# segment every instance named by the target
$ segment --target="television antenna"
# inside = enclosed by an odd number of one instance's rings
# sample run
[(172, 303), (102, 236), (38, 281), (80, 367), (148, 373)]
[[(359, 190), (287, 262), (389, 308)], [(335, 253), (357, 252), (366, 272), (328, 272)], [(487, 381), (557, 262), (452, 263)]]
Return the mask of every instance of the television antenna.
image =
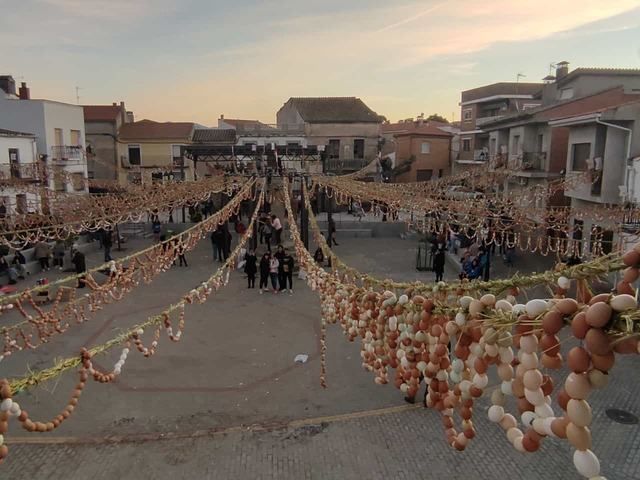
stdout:
[(79, 106), (80, 103), (80, 97), (79, 92), (82, 88), (78, 86), (75, 87), (76, 95), (76, 101)]

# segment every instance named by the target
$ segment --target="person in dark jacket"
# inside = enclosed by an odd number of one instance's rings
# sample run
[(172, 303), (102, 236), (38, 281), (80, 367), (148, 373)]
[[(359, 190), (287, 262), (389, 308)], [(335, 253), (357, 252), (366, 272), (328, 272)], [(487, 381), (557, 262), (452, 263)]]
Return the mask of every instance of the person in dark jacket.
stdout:
[(434, 246), (433, 255), (433, 269), (436, 276), (435, 282), (443, 281), (444, 270), (445, 266), (445, 255), (446, 249), (445, 244), (440, 242)]
[(282, 291), (286, 290), (287, 282), (289, 286), (289, 295), (293, 294), (292, 284), (293, 282), (293, 277), (294, 259), (284, 248), (283, 250), (284, 254), (280, 263), (280, 267), (282, 271), (281, 277), (280, 290)]
[(247, 275), (248, 279), (248, 288), (255, 288), (255, 279), (257, 271), (257, 258), (253, 249), (249, 249), (249, 250), (245, 256), (245, 262), (244, 271)]
[(111, 250), (113, 243), (113, 237), (111, 229), (107, 228), (102, 230), (102, 244), (104, 248), (104, 262), (108, 262), (112, 260), (111, 254)]
[(265, 252), (263, 256), (260, 261), (259, 268), (260, 266), (260, 295), (264, 291), (268, 291), (268, 283), (270, 276), (270, 260), (271, 260), (269, 252)]
[(212, 240), (214, 247), (214, 262), (217, 256), (218, 261), (222, 262), (227, 260), (226, 251), (226, 235), (222, 225), (218, 225), (216, 229), (212, 234)]
[[(73, 246), (72, 251), (72, 262), (74, 265), (76, 274), (81, 274), (86, 272), (86, 262), (85, 255), (77, 249), (77, 246)], [(78, 278), (77, 288), (85, 288), (85, 276), (83, 275)]]
[(314, 259), (316, 262), (317, 263), (321, 265), (324, 261), (324, 255), (323, 251), (321, 247), (318, 247), (314, 254)]
[(29, 273), (26, 270), (26, 259), (21, 251), (16, 250), (12, 261), (12, 265), (17, 271), (20, 278), (24, 278), (25, 275)]
[(282, 245), (278, 245), (276, 251), (276, 252), (273, 256), (277, 259), (279, 263), (278, 270), (278, 279), (279, 291), (284, 290), (284, 279), (283, 260), (285, 253), (284, 249)]

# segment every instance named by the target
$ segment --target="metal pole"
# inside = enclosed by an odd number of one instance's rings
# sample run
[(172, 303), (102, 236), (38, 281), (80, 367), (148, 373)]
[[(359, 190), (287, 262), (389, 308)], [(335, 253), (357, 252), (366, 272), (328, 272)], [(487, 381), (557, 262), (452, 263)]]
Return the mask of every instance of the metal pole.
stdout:
[[(258, 241), (258, 226), (257, 221), (254, 225), (252, 236), (252, 248), (254, 251), (254, 253), (257, 249)], [(257, 191), (256, 182), (252, 187), (252, 198), (255, 198), (252, 202), (252, 207), (251, 211), (255, 211), (255, 209), (257, 201), (255, 200)]]
[[(305, 204), (304, 195), (301, 195), (301, 226), (303, 241), (305, 248), (309, 250), (309, 227), (308, 214), (307, 209)], [(301, 191), (302, 187), (307, 188), (306, 178), (302, 176), (301, 181)]]

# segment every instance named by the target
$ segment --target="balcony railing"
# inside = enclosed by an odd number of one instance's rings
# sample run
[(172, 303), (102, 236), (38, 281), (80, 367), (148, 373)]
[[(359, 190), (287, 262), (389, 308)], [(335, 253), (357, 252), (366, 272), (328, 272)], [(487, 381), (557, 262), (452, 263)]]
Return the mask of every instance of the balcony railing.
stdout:
[(546, 168), (546, 152), (524, 152), (521, 154), (512, 156), (509, 160), (509, 168), (513, 170), (526, 171), (535, 170), (544, 171)]
[(55, 161), (78, 161), (82, 160), (83, 156), (83, 150), (81, 146), (68, 146), (51, 146), (51, 159)]
[(38, 181), (40, 178), (40, 165), (37, 163), (14, 163), (10, 164), (6, 164), (0, 165), (0, 181), (18, 180), (29, 181)]

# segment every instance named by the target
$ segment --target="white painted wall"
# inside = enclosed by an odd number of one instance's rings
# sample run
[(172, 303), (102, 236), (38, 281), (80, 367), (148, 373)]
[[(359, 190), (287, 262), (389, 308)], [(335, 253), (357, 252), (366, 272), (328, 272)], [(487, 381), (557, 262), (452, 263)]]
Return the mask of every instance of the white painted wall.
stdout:
[(278, 146), (286, 146), (290, 142), (297, 142), (301, 146), (305, 148), (309, 145), (305, 136), (239, 136), (236, 145), (244, 145), (248, 143), (254, 143), (260, 146), (266, 145), (273, 143)]
[[(9, 168), (10, 162), (9, 153), (9, 149), (18, 149), (19, 161), (20, 164), (32, 164), (38, 162), (35, 139), (24, 137), (6, 136), (0, 135), (0, 169), (3, 173), (6, 179), (10, 177)], [(14, 187), (5, 187), (0, 189), (0, 203), (4, 204), (7, 210), (7, 214), (13, 214), (17, 205), (16, 194), (25, 193), (24, 191), (17, 191)], [(40, 196), (36, 193), (31, 192), (26, 193), (27, 205), (27, 211), (31, 211), (35, 212), (40, 210)]]

